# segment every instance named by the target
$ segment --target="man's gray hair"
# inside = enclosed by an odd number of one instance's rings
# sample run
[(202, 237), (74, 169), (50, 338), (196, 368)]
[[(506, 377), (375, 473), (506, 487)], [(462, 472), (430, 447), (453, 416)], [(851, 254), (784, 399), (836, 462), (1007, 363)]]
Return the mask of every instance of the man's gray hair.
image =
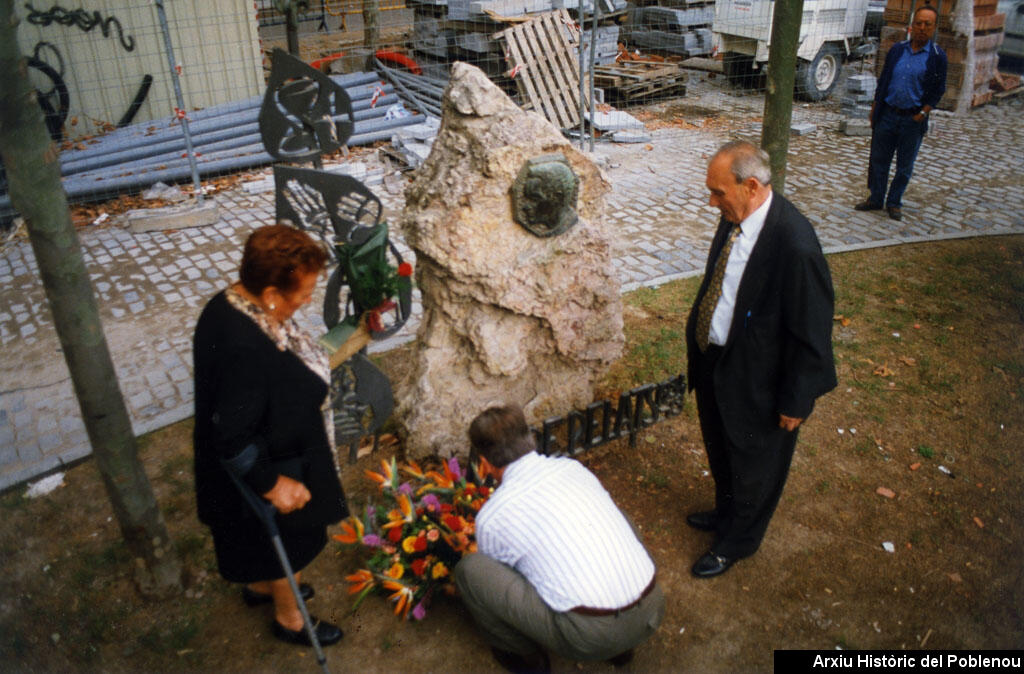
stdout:
[(730, 169), (737, 183), (741, 183), (752, 177), (763, 185), (769, 185), (771, 181), (770, 159), (766, 152), (748, 141), (732, 141), (720, 147), (712, 158), (712, 161), (722, 155), (730, 156), (732, 160)]

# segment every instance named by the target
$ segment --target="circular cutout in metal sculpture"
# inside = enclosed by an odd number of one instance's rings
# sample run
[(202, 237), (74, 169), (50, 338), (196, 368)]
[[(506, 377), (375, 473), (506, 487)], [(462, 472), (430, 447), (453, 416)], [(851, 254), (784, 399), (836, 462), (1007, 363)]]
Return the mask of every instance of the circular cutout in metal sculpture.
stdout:
[(578, 217), (575, 207), (578, 199), (579, 181), (564, 154), (559, 153), (539, 156), (528, 160), (519, 173), (512, 187), (513, 215), (516, 222), (535, 235), (541, 237), (549, 237), (563, 233), (576, 224)]

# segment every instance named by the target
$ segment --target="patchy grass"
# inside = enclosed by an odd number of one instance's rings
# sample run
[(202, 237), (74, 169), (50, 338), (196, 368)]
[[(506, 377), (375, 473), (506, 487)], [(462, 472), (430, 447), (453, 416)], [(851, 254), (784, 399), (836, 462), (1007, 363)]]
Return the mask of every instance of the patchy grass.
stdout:
[[(692, 400), (681, 415), (640, 431), (634, 448), (620, 440), (581, 456), (636, 524), (655, 560), (668, 601), (664, 626), (636, 656), (632, 671), (770, 671), (773, 648), (919, 648), (928, 633), (927, 648), (1024, 648), (1024, 585), (1018, 563), (1024, 544), (1024, 494), (1020, 452), (1024, 438), (1024, 236), (873, 249), (829, 257), (837, 294), (834, 340), (839, 387), (820, 401), (801, 433), (789, 483), (760, 552), (711, 582), (692, 580), (689, 567), (711, 540), (685, 526), (685, 513), (712, 505), (712, 488)], [(218, 579), (210, 537), (195, 518), (191, 470), (191, 420), (142, 437), (139, 451), (186, 569), (188, 594), (170, 601), (145, 604), (131, 586), (131, 564), (94, 464), (88, 461), (67, 472), (67, 485), (42, 499), (27, 501), (19, 489), (0, 494), (0, 555), (6, 562), (0, 581), (0, 662), (13, 671), (308, 671), (316, 668), (312, 652), (279, 644), (269, 637), (270, 612), (241, 605), (236, 588)], [(441, 597), (423, 623), (398, 623), (383, 598), (371, 597), (353, 614), (343, 579), (358, 564), (354, 554), (332, 543), (304, 573), (317, 589), (313, 612), (341, 624), (347, 634), (343, 644), (326, 651), (333, 671), (498, 671), (459, 603)], [(626, 356), (609, 371), (597, 398), (684, 371), (683, 328), (699, 279), (690, 279), (624, 296)], [(373, 496), (361, 473), (382, 457), (369, 455), (343, 472), (345, 491), (355, 504)], [(402, 376), (411, 346), (374, 357), (394, 379)], [(578, 672), (577, 664), (554, 659), (554, 672)], [(598, 662), (586, 670), (612, 673), (611, 666)], [(875, 493), (880, 485), (896, 493), (891, 500)], [(884, 552), (881, 542), (893, 542), (896, 552)]]

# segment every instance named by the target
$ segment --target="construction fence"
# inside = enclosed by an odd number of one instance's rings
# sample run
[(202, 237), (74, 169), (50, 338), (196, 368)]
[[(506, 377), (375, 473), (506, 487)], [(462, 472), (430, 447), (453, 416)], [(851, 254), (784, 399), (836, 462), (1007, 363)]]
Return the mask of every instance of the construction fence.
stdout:
[[(765, 0), (576, 0), (313, 0), (300, 6), (293, 22), (301, 59), (342, 84), (352, 99), (355, 128), (349, 146), (389, 141), (398, 128), (438, 116), (450, 65), (459, 60), (475, 65), (525, 109), (537, 111), (570, 136), (600, 137), (610, 129), (600, 123), (611, 109), (625, 111), (666, 100), (685, 99), (692, 78), (718, 78), (723, 96), (762, 95), (774, 3)], [(72, 202), (94, 202), (139, 192), (158, 182), (189, 184), (194, 162), (204, 180), (272, 163), (260, 140), (257, 119), (266, 86), (271, 50), (288, 45), (288, 23), (274, 0), (157, 0), (80, 0), (69, 8), (37, 1), (17, 3), (18, 39), (52, 137), (60, 146), (65, 189)], [(996, 0), (887, 0), (805, 0), (796, 72), (796, 95), (807, 101), (841, 105), (845, 115), (865, 117), (873, 91), (867, 84), (890, 45), (904, 36), (913, 10), (924, 2), (936, 2), (941, 15), (939, 41), (950, 54), (950, 91), (943, 107), (959, 110), (991, 99), (989, 83), (996, 71), (1004, 16), (996, 12)], [(0, 171), (0, 225), (9, 226), (15, 215)], [(855, 88), (839, 89), (844, 69), (867, 74)], [(182, 132), (187, 124), (194, 149), (190, 158)]]

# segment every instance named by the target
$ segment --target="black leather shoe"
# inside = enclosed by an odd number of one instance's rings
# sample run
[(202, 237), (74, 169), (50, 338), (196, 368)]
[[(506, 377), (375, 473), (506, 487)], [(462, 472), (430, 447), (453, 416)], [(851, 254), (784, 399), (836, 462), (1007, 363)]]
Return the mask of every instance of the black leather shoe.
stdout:
[(633, 649), (629, 649), (609, 659), (607, 661), (615, 667), (622, 667), (630, 663), (633, 658)]
[(729, 569), (737, 560), (724, 557), (709, 551), (696, 561), (691, 570), (692, 574), (699, 578), (710, 578), (720, 575)]
[(704, 511), (687, 514), (686, 521), (688, 525), (697, 530), (711, 532), (716, 530), (718, 519), (716, 511)]
[(866, 211), (881, 210), (883, 205), (873, 203), (869, 199), (859, 203), (854, 206), (854, 209), (858, 211)]
[(890, 218), (898, 221), (902, 220), (902, 212), (900, 207), (892, 206), (887, 207), (887, 211)]
[[(272, 595), (253, 591), (247, 586), (243, 586), (242, 598), (246, 605), (253, 607), (273, 602)], [(300, 593), (304, 601), (308, 601), (315, 596), (315, 590), (311, 585), (304, 583), (300, 583), (299, 586)]]
[(492, 647), (491, 651), (496, 661), (506, 670), (515, 674), (548, 674), (550, 670), (550, 662), (547, 654), (542, 651), (526, 656), (511, 652), (505, 651)]
[[(344, 632), (337, 626), (331, 623), (317, 619), (315, 616), (310, 616), (314, 626), (314, 630), (320, 645), (325, 646), (331, 645), (341, 640)], [(274, 619), (271, 626), (274, 637), (284, 642), (298, 645), (313, 646), (304, 627), (298, 630), (292, 630), (283, 626)]]

